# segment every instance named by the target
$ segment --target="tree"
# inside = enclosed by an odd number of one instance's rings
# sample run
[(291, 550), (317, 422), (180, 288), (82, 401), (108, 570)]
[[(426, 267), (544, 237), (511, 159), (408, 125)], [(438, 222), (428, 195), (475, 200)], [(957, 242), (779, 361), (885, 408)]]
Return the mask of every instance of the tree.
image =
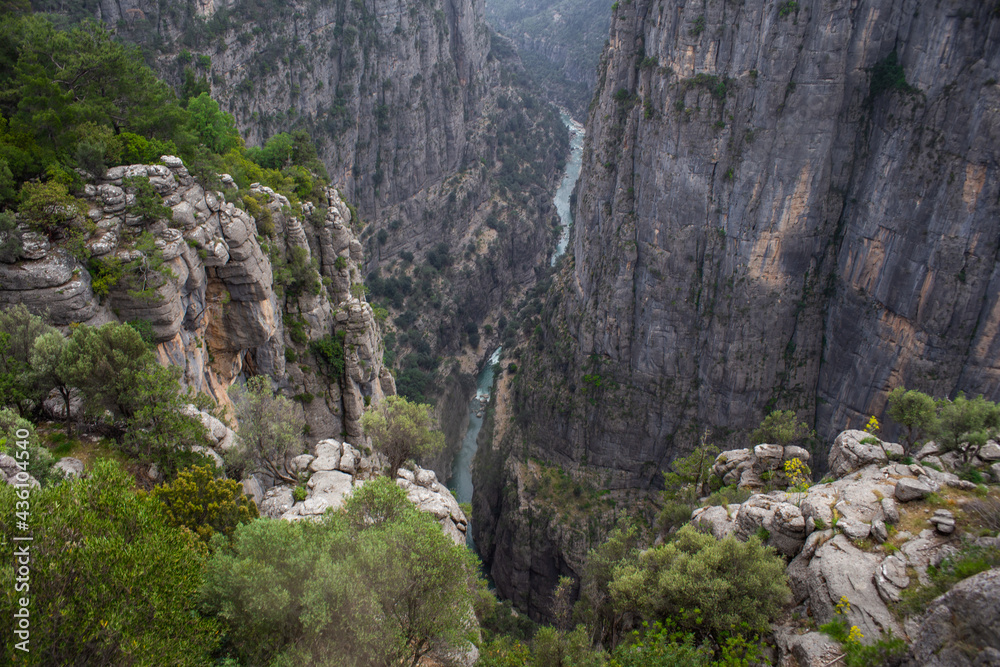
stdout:
[(614, 571), (618, 564), (637, 561), (639, 551), (639, 536), (637, 527), (631, 523), (624, 523), (615, 528), (608, 536), (605, 542), (588, 553), (584, 566), (580, 589), (580, 599), (574, 611), (578, 620), (582, 621), (592, 629), (592, 638), (595, 642), (606, 646), (615, 644), (631, 623), (620, 610), (614, 606), (609, 587), (614, 578)]
[(259, 516), (256, 504), (244, 494), (242, 485), (236, 481), (216, 478), (213, 465), (191, 467), (181, 472), (172, 483), (157, 486), (151, 494), (166, 507), (167, 523), (172, 526), (189, 528), (203, 540), (207, 542), (215, 532), (229, 537), (238, 525), (248, 523)]
[(69, 194), (67, 187), (58, 181), (42, 182), (26, 182), (21, 188), (19, 212), (32, 228), (47, 235), (51, 239), (63, 234), (69, 229), (71, 223), (82, 214), (83, 206), (76, 198)]
[(962, 391), (953, 401), (942, 399), (938, 402), (938, 420), (935, 432), (935, 438), (943, 451), (957, 451), (962, 455), (963, 465), (968, 465), (972, 459), (987, 442), (1000, 436), (1000, 406), (986, 400), (980, 395), (968, 400)]
[(293, 484), (298, 483), (298, 479), (288, 466), (289, 459), (303, 451), (302, 435), (304, 422), (292, 401), (273, 392), (267, 376), (256, 376), (249, 379), (245, 386), (234, 385), (230, 390), (236, 413), (238, 424), (239, 445), (230, 457), (230, 462), (238, 467), (245, 468), (245, 473), (264, 472), (281, 481)]
[(797, 422), (795, 412), (791, 410), (783, 411), (778, 410), (771, 413), (762, 421), (758, 428), (751, 432), (750, 437), (751, 445), (763, 443), (777, 444), (783, 447), (800, 442), (814, 434), (805, 422)]
[(194, 447), (210, 447), (207, 431), (200, 419), (183, 411), (186, 400), (181, 393), (179, 381), (182, 371), (176, 366), (165, 367), (155, 363), (151, 363), (135, 374), (131, 397), (136, 407), (127, 419), (121, 441), (121, 448), (133, 458), (146, 465), (155, 464), (166, 479), (171, 479), (181, 470), (192, 465), (206, 463), (214, 465), (205, 455), (197, 452)]
[(40, 398), (35, 391), (35, 384), (30, 372), (31, 364), (31, 356), (35, 341), (39, 336), (56, 330), (36, 315), (32, 314), (24, 305), (19, 304), (0, 311), (0, 403), (7, 405), (17, 405), (22, 414), (26, 414), (40, 405)]
[(243, 142), (236, 127), (233, 116), (221, 110), (218, 103), (206, 92), (202, 92), (199, 96), (189, 100), (187, 108), (190, 116), (190, 127), (203, 144), (216, 153), (222, 154), (230, 150), (241, 146)]
[(758, 633), (767, 631), (771, 620), (777, 616), (790, 596), (786, 582), (784, 561), (772, 548), (764, 547), (755, 535), (746, 542), (740, 542), (731, 536), (719, 541), (688, 526), (683, 526), (672, 542), (643, 551), (636, 561), (625, 561), (616, 566), (609, 590), (617, 613), (633, 613), (650, 622), (673, 619), (681, 629), (718, 640), (728, 634), (743, 630)]
[(140, 391), (139, 382), (147, 368), (156, 364), (154, 355), (139, 333), (127, 324), (112, 322), (97, 328), (82, 325), (74, 328), (65, 354), (71, 361), (72, 384), (82, 391), (89, 411), (100, 414), (106, 409), (119, 416), (130, 418), (140, 407), (148, 407), (148, 392)]
[(362, 424), (365, 434), (372, 438), (373, 447), (389, 459), (389, 474), (393, 475), (406, 460), (416, 456), (438, 452), (444, 445), (444, 434), (431, 429), (435, 426), (431, 405), (412, 403), (400, 396), (390, 396), (362, 416)]
[(376, 477), (354, 492), (341, 512), (329, 512), (321, 523), (303, 522), (256, 521), (236, 528), (229, 546), (217, 537), (202, 594), (204, 609), (220, 616), (235, 654), (248, 664), (338, 665), (342, 667), (413, 666), (434, 646), (457, 644), (470, 639), (472, 627), (472, 600), (479, 586), (475, 556), (446, 537), (431, 515), (419, 512), (391, 480)]
[(58, 330), (40, 336), (35, 340), (31, 356), (31, 370), (35, 381), (42, 390), (42, 395), (46, 394), (50, 389), (55, 388), (63, 399), (65, 412), (65, 420), (67, 427), (71, 431), (71, 417), (70, 410), (73, 375), (71, 361), (67, 354), (69, 341)]
[[(100, 460), (87, 479), (71, 480), (32, 493), (31, 522), (33, 533), (30, 589), (31, 653), (14, 650), (13, 641), (4, 641), (0, 660), (9, 664), (44, 665), (203, 665), (212, 663), (211, 654), (217, 643), (216, 622), (196, 614), (196, 593), (201, 581), (205, 548), (190, 531), (169, 527), (165, 522), (162, 505), (155, 499), (135, 494), (130, 476), (112, 460)], [(19, 543), (9, 540), (0, 541), (0, 614), (12, 619), (20, 597), (27, 594), (15, 592), (17, 562), (13, 553)], [(18, 497), (16, 488), (3, 484), (0, 488), (0, 512), (13, 518)]]
[(933, 432), (937, 425), (937, 407), (934, 401), (930, 396), (918, 391), (897, 387), (888, 395), (888, 416), (907, 429), (906, 440), (906, 452), (910, 451), (918, 440)]

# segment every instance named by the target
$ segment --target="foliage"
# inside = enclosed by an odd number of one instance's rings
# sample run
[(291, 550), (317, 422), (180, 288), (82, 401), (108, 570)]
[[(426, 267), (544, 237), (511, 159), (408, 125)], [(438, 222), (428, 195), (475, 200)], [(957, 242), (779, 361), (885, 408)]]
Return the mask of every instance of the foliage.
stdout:
[(928, 434), (936, 431), (937, 419), (937, 412), (935, 402), (930, 396), (918, 391), (897, 387), (888, 395), (888, 416), (907, 429), (905, 444), (907, 454), (911, 451), (916, 443), (921, 440)]
[(1000, 436), (1000, 406), (986, 400), (980, 395), (972, 399), (968, 399), (961, 391), (952, 402), (945, 399), (938, 401), (938, 417), (934, 437), (943, 451), (958, 451), (962, 456), (964, 465), (968, 465), (971, 460), (987, 442)]
[(257, 521), (236, 528), (230, 546), (217, 538), (202, 595), (203, 607), (227, 624), (230, 655), (249, 664), (341, 665), (345, 667), (414, 664), (433, 644), (452, 644), (470, 638), (469, 612), (477, 586), (476, 564), (471, 552), (450, 542), (430, 515), (418, 511), (389, 479), (375, 478), (354, 492), (342, 512), (328, 513), (322, 523)]
[(128, 209), (128, 213), (148, 222), (154, 222), (161, 219), (172, 220), (172, 210), (168, 207), (164, 206), (162, 198), (153, 188), (148, 177), (144, 176), (123, 177), (122, 187), (130, 194), (134, 195), (134, 202)]
[(664, 472), (664, 506), (657, 519), (657, 528), (661, 534), (665, 534), (689, 522), (691, 513), (698, 504), (698, 498), (707, 493), (710, 470), (720, 449), (714, 445), (708, 444), (704, 440), (689, 456), (677, 458), (672, 464), (673, 472)]
[(685, 525), (678, 531), (674, 540), (643, 552), (636, 560), (622, 562), (614, 567), (614, 577), (608, 588), (615, 608), (621, 613), (630, 613), (650, 621), (672, 618), (682, 630), (719, 638), (740, 628), (752, 632), (766, 632), (771, 620), (778, 614), (789, 597), (784, 571), (784, 561), (770, 548), (764, 547), (755, 536), (742, 543), (731, 536), (721, 541)]
[(750, 640), (739, 634), (729, 635), (719, 646), (718, 659), (714, 659), (716, 652), (708, 642), (697, 643), (694, 633), (679, 631), (673, 622), (669, 620), (663, 624), (656, 622), (651, 625), (644, 623), (641, 631), (634, 631), (627, 641), (619, 645), (612, 655), (609, 667), (748, 667), (760, 663), (762, 656), (760, 644)]
[[(47, 448), (40, 444), (34, 425), (28, 420), (17, 415), (15, 411), (9, 408), (3, 407), (0, 411), (0, 451), (18, 459), (18, 452), (27, 451), (27, 473), (33, 477), (44, 488), (48, 483), (62, 479), (62, 474), (53, 468), (54, 460), (52, 455)], [(28, 431), (27, 446), (24, 450), (17, 446), (16, 432), (22, 429)], [(26, 455), (22, 454), (20, 458), (23, 459)]]
[(863, 430), (867, 433), (872, 435), (876, 435), (880, 429), (880, 425), (876, 417), (872, 415), (866, 424)]
[(811, 481), (811, 472), (808, 466), (798, 458), (792, 458), (784, 462), (784, 470), (789, 486), (789, 490), (801, 492), (807, 490)]
[(898, 62), (898, 52), (894, 50), (872, 67), (869, 93), (869, 101), (873, 100), (883, 92), (894, 90), (902, 92), (916, 92), (914, 88), (907, 83), (903, 68)]
[(317, 267), (316, 259), (310, 259), (308, 250), (304, 247), (294, 246), (289, 253), (287, 261), (283, 263), (275, 262), (274, 280), (275, 284), (283, 287), (286, 294), (290, 297), (296, 297), (306, 294), (319, 295), (322, 285)]
[(41, 388), (43, 393), (55, 387), (64, 401), (65, 420), (68, 425), (71, 421), (70, 407), (71, 397), (71, 389), (75, 378), (73, 373), (72, 360), (67, 353), (69, 348), (68, 341), (60, 332), (54, 331), (40, 336), (35, 340), (31, 355), (31, 372), (34, 383)]
[(800, 443), (814, 434), (805, 422), (797, 422), (795, 414), (792, 410), (782, 411), (778, 410), (771, 413), (762, 421), (758, 428), (751, 432), (750, 437), (751, 444), (767, 443), (776, 444), (783, 447)]
[(93, 414), (101, 414), (109, 409), (113, 415), (129, 418), (144, 404), (140, 395), (140, 374), (155, 363), (153, 354), (139, 333), (126, 324), (112, 322), (97, 328), (83, 325), (73, 329), (65, 354), (70, 364), (71, 384), (82, 391), (86, 408)]
[(614, 604), (610, 590), (610, 586), (615, 576), (615, 568), (621, 563), (636, 563), (639, 552), (639, 530), (633, 523), (622, 523), (610, 533), (604, 543), (589, 552), (585, 561), (580, 587), (580, 598), (575, 609), (576, 618), (592, 628), (592, 634), (598, 643), (609, 645), (617, 642), (628, 628), (624, 612)]
[(188, 102), (187, 109), (189, 116), (189, 126), (200, 141), (215, 153), (223, 154), (242, 145), (242, 140), (236, 127), (235, 120), (232, 115), (221, 111), (218, 102), (212, 99), (207, 92), (202, 92), (199, 96), (192, 99)]
[(32, 229), (54, 238), (68, 231), (71, 222), (83, 213), (83, 204), (70, 194), (65, 184), (55, 181), (46, 182), (27, 182), (21, 188), (19, 212)]
[(165, 505), (168, 525), (179, 527), (183, 526), (195, 532), (206, 543), (215, 532), (229, 537), (238, 525), (248, 523), (259, 516), (255, 503), (244, 494), (242, 485), (238, 481), (215, 478), (214, 466), (193, 466), (181, 472), (172, 483), (160, 485), (153, 490), (152, 495)]
[(227, 463), (247, 474), (260, 471), (291, 484), (296, 484), (298, 479), (288, 466), (289, 459), (301, 453), (303, 448), (302, 435), (304, 424), (302, 417), (292, 401), (273, 392), (267, 376), (255, 376), (247, 380), (245, 386), (234, 385), (230, 390), (239, 426), (239, 446), (227, 454)]
[(177, 366), (162, 367), (153, 361), (135, 374), (131, 397), (137, 406), (127, 419), (119, 447), (134, 459), (145, 465), (155, 464), (166, 479), (171, 479), (182, 469), (206, 460), (205, 456), (194, 451), (193, 447), (207, 447), (209, 443), (206, 429), (199, 418), (183, 413), (183, 408), (187, 401), (180, 393), (179, 379), (183, 371)]
[(390, 396), (362, 416), (362, 424), (365, 434), (372, 438), (373, 447), (389, 459), (389, 474), (393, 474), (405, 461), (413, 457), (438, 452), (444, 445), (444, 434), (432, 429), (436, 425), (430, 405), (412, 403), (402, 396)]
[(44, 396), (38, 391), (32, 376), (31, 359), (35, 341), (39, 336), (56, 330), (37, 316), (28, 311), (22, 303), (0, 310), (0, 402), (4, 405), (17, 405), (23, 415), (39, 405)]
[[(18, 260), (23, 249), (23, 235), (21, 231), (18, 227), (16, 217), (13, 212), (5, 211), (0, 211), (0, 262), (7, 263), (12, 263)], [(2, 195), (0, 195), (0, 201), (2, 201)]]
[(930, 580), (929, 584), (909, 587), (902, 592), (898, 609), (904, 616), (914, 616), (923, 613), (930, 602), (949, 590), (960, 581), (991, 568), (1000, 566), (1000, 548), (963, 544), (957, 553), (947, 557), (938, 566), (928, 565), (927, 573)]
[[(31, 523), (33, 528), (31, 594), (31, 653), (17, 655), (17, 664), (60, 665), (203, 665), (211, 662), (210, 655), (217, 642), (214, 622), (195, 613), (195, 595), (201, 580), (204, 550), (190, 532), (166, 526), (160, 502), (134, 494), (128, 474), (111, 460), (98, 461), (89, 478), (67, 482), (32, 493)], [(5, 617), (12, 618), (18, 594), (15, 590), (15, 542), (7, 541), (0, 545), (0, 606)], [(5, 485), (0, 488), (0, 509), (4, 516), (15, 516), (16, 489)], [(3, 656), (8, 664), (15, 664), (13, 642), (4, 642)]]
[(345, 369), (345, 350), (344, 345), (347, 331), (341, 330), (332, 335), (327, 335), (310, 343), (310, 350), (319, 363), (319, 367), (327, 377), (338, 381), (342, 380)]

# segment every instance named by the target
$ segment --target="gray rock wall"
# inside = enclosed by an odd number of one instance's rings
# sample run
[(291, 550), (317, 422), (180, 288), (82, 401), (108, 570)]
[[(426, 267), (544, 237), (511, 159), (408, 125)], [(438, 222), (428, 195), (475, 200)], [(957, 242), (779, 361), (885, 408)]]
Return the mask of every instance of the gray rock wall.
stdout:
[[(871, 414), (882, 416), (888, 391), (901, 384), (940, 396), (963, 390), (1000, 399), (997, 323), (1000, 277), (995, 259), (1000, 248), (1000, 85), (1000, 17), (992, 7), (972, 0), (936, 5), (909, 0), (801, 1), (793, 6), (757, 0), (684, 4), (668, 0), (619, 3), (604, 56), (597, 101), (589, 118), (582, 174), (578, 184), (572, 259), (558, 279), (540, 335), (524, 349), (514, 407), (527, 434), (524, 452), (568, 469), (599, 471), (611, 487), (641, 491), (656, 486), (669, 462), (695, 445), (705, 432), (715, 445), (745, 446), (744, 434), (772, 408), (793, 409), (828, 442), (843, 428), (860, 428)], [(499, 535), (515, 520), (496, 497), (486, 503)]]

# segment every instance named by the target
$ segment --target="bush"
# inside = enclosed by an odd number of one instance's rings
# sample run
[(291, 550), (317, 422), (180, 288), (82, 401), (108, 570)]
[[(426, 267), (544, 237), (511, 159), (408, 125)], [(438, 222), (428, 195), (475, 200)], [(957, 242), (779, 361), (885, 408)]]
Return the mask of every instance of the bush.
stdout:
[(750, 446), (763, 443), (777, 444), (783, 447), (794, 444), (799, 443), (813, 434), (805, 422), (797, 422), (794, 411), (789, 410), (783, 411), (778, 410), (771, 413), (761, 422), (760, 426), (750, 434)]
[(447, 539), (431, 515), (419, 512), (394, 483), (381, 477), (368, 482), (349, 498), (342, 512), (328, 513), (322, 523), (258, 521), (236, 528), (230, 547), (220, 543), (209, 564), (202, 599), (205, 610), (217, 614), (226, 625), (232, 653), (246, 664), (333, 664), (351, 666), (414, 664), (433, 646), (450, 645), (471, 638), (470, 611), (477, 582), (477, 564), (470, 552)]
[(770, 548), (765, 547), (753, 536), (745, 543), (729, 537), (721, 541), (685, 525), (678, 531), (673, 542), (644, 551), (635, 561), (622, 563), (615, 567), (609, 590), (617, 610), (635, 612), (648, 621), (674, 619), (680, 629), (717, 638), (741, 629), (753, 632), (765, 632), (790, 596), (786, 582), (784, 561)]
[(339, 381), (343, 377), (345, 368), (345, 354), (344, 343), (346, 336), (346, 331), (339, 331), (332, 335), (327, 335), (310, 343), (310, 350), (318, 361), (320, 369), (328, 378)]
[(242, 484), (236, 481), (215, 478), (214, 466), (194, 466), (179, 473), (174, 482), (156, 487), (151, 494), (166, 507), (167, 524), (177, 527), (185, 527), (191, 530), (206, 542), (217, 532), (229, 537), (238, 525), (247, 523), (259, 516), (256, 504), (244, 494)]
[(402, 396), (389, 396), (374, 409), (365, 413), (362, 417), (362, 424), (365, 434), (371, 437), (373, 447), (389, 459), (389, 473), (393, 475), (406, 460), (419, 455), (436, 453), (444, 446), (444, 434), (431, 428), (436, 425), (429, 405), (412, 403)]
[[(32, 522), (31, 635), (30, 655), (15, 651), (11, 640), (0, 651), (8, 664), (66, 665), (113, 665), (142, 664), (203, 665), (212, 663), (211, 654), (218, 641), (215, 621), (198, 616), (195, 609), (196, 591), (201, 582), (204, 547), (191, 532), (168, 526), (160, 503), (152, 498), (139, 496), (133, 491), (131, 477), (111, 460), (98, 461), (89, 478), (70, 481), (35, 492), (32, 496)], [(19, 593), (15, 593), (15, 542), (5, 540), (0, 546), (0, 607), (5, 618), (12, 618)], [(14, 487), (0, 486), (0, 509), (4, 516), (14, 516), (17, 497)]]

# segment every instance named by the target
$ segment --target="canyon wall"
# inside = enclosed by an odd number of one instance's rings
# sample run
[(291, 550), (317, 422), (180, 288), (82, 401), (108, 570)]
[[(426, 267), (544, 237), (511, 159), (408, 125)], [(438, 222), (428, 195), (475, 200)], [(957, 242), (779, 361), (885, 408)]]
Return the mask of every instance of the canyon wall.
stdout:
[[(510, 536), (501, 542), (477, 533), (477, 544), (495, 545), (483, 558), (508, 580), (496, 582), (540, 618), (555, 580), (506, 543), (528, 543), (529, 519), (539, 505), (518, 468), (533, 456), (580, 478), (595, 474), (614, 489), (643, 497), (661, 483), (664, 468), (704, 438), (723, 447), (746, 445), (746, 434), (771, 408), (791, 409), (815, 427), (822, 442), (883, 412), (888, 391), (903, 384), (941, 397), (962, 390), (1000, 399), (1000, 273), (996, 263), (1000, 242), (1000, 6), (971, 0), (934, 3), (899, 0), (688, 3), (639, 0), (618, 4), (602, 63), (598, 96), (588, 120), (583, 170), (578, 186), (572, 249), (530, 341), (523, 347), (513, 397), (518, 427), (491, 448), (506, 473), (476, 504), (475, 529)], [(537, 553), (555, 548), (562, 573), (579, 574), (580, 553), (543, 537)]]

